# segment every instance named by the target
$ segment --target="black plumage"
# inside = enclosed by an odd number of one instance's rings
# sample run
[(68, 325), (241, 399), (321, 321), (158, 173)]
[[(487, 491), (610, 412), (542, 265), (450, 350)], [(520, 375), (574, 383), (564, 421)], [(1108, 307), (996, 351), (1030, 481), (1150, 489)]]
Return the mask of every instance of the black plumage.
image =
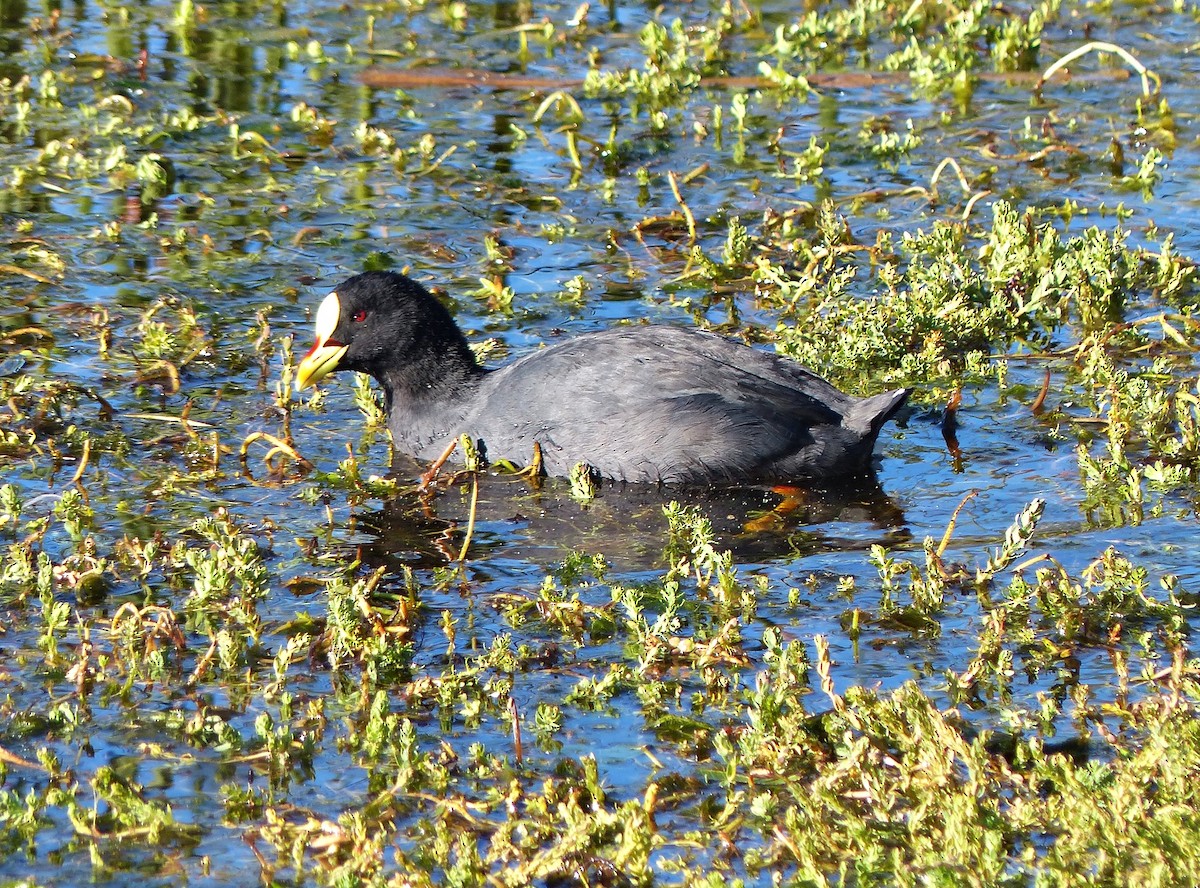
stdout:
[(580, 461), (612, 480), (682, 483), (826, 479), (867, 473), (879, 429), (903, 405), (908, 393), (904, 388), (865, 399), (848, 396), (795, 362), (708, 333), (665, 326), (621, 327), (579, 336), (541, 349), (496, 370), (482, 368), (446, 308), (420, 285), (399, 273), (371, 272), (350, 278), (324, 299), (317, 316), (317, 342), (298, 368), (299, 389), (335, 370), (358, 370), (372, 375), (383, 387), (390, 429), (397, 449), (423, 459), (435, 458), (463, 432), (480, 442), (489, 459), (528, 464), (538, 442), (547, 474), (564, 476)]

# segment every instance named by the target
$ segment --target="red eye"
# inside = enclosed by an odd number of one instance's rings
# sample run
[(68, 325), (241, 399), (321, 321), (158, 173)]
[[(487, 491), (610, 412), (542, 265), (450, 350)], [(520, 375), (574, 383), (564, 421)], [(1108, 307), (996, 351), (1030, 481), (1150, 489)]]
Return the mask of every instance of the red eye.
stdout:
[(365, 321), (368, 313), (364, 310), (357, 310), (352, 316), (352, 320), (355, 322), (361, 322)]

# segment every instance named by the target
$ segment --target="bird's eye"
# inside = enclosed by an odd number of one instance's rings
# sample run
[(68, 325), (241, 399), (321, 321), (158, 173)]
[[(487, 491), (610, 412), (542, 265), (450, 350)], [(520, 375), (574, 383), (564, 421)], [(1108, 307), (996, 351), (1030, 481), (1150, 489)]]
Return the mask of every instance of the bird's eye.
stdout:
[(359, 310), (354, 312), (352, 316), (352, 320), (359, 323), (365, 321), (368, 313), (364, 310)]

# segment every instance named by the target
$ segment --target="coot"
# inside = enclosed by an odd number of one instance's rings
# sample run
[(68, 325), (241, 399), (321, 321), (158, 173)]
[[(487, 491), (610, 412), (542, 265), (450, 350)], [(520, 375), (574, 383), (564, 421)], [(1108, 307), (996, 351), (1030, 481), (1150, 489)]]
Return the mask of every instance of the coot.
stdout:
[(540, 445), (545, 472), (565, 476), (577, 463), (585, 463), (606, 478), (635, 482), (690, 483), (824, 479), (867, 474), (878, 432), (903, 404), (909, 392), (903, 388), (864, 399), (848, 396), (795, 362), (708, 333), (665, 326), (619, 327), (555, 343), (496, 370), (481, 367), (447, 309), (419, 284), (399, 273), (369, 272), (350, 278), (325, 297), (316, 314), (316, 343), (298, 366), (296, 389), (301, 390), (336, 370), (356, 370), (374, 376), (384, 391), (389, 425), (396, 448), (420, 459), (434, 459), (463, 432), (472, 437), (491, 461), (531, 462), (535, 442)]

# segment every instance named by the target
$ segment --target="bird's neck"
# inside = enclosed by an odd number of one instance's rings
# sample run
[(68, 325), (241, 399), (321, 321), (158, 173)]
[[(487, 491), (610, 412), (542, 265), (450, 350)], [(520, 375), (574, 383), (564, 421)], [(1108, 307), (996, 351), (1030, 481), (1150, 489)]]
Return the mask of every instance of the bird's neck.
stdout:
[(487, 371), (479, 365), (465, 338), (434, 343), (414, 356), (403, 366), (389, 368), (377, 376), (384, 390), (389, 412), (394, 404), (403, 404), (417, 410), (426, 405), (446, 407), (470, 397)]

